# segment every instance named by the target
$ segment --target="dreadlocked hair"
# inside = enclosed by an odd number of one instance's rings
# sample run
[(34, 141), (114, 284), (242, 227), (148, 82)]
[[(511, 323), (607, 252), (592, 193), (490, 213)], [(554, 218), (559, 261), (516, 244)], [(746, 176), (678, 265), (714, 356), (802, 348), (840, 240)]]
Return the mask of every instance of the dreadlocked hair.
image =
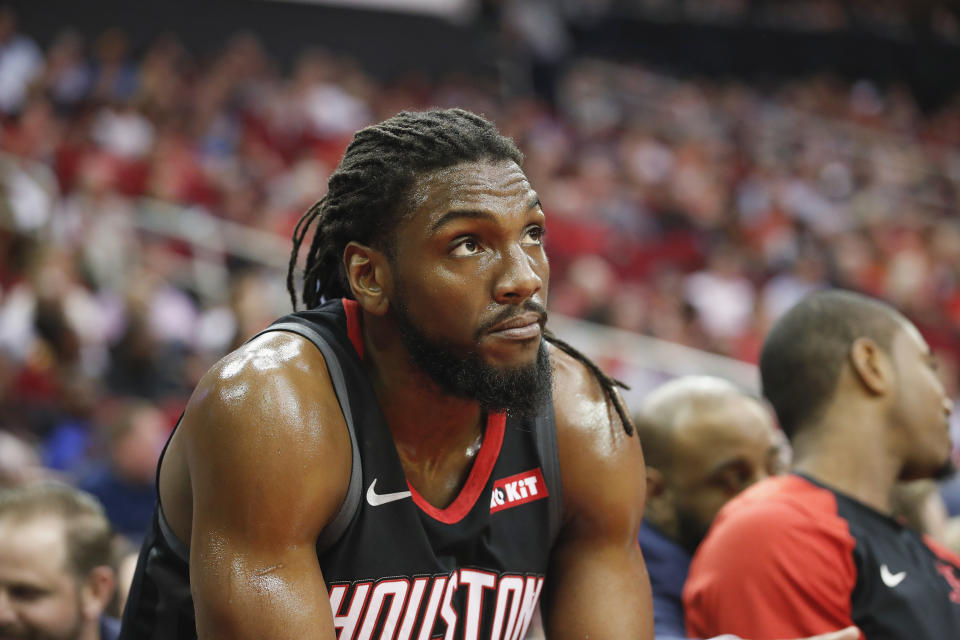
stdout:
[(327, 194), (304, 214), (294, 230), (292, 252), (288, 270), (287, 285), (295, 309), (294, 271), (300, 247), (313, 223), (317, 226), (306, 258), (302, 298), (308, 310), (327, 300), (352, 296), (342, 259), (345, 247), (352, 240), (390, 252), (392, 232), (408, 209), (409, 192), (416, 178), (424, 173), (464, 163), (485, 160), (523, 162), (523, 155), (512, 141), (499, 133), (492, 123), (477, 115), (461, 109), (449, 109), (424, 112), (402, 112), (383, 122), (363, 129), (356, 133), (340, 164), (329, 179)]
[[(523, 162), (523, 155), (512, 140), (500, 134), (490, 121), (460, 108), (422, 112), (402, 112), (378, 124), (357, 131), (337, 168), (329, 178), (327, 194), (307, 210), (295, 226), (286, 282), (294, 311), (297, 307), (295, 272), (300, 250), (311, 228), (316, 227), (306, 255), (301, 296), (305, 307), (312, 310), (327, 300), (353, 298), (342, 257), (347, 244), (353, 240), (392, 253), (392, 233), (409, 209), (410, 190), (416, 178), (425, 173), (464, 163), (485, 160)], [(547, 340), (585, 365), (599, 381), (608, 399), (614, 406), (626, 432), (632, 436), (633, 426), (614, 387), (624, 385), (606, 375), (588, 357), (547, 332)]]
[(555, 336), (550, 330), (544, 330), (544, 338), (559, 349), (579, 361), (588, 369), (601, 385), (609, 404), (614, 407), (625, 432), (630, 436), (634, 435), (635, 430), (632, 421), (616, 388), (619, 387), (629, 391), (629, 386), (623, 382), (606, 374), (599, 366), (571, 345)]

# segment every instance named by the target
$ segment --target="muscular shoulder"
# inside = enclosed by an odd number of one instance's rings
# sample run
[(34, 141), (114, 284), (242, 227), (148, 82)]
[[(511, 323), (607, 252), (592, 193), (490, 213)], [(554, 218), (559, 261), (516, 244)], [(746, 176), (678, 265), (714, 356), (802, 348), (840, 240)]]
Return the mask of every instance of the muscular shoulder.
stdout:
[(550, 350), (554, 391), (554, 406), (559, 427), (570, 427), (581, 431), (592, 429), (605, 430), (616, 418), (615, 410), (611, 415), (607, 399), (600, 382), (584, 364), (572, 356), (551, 345)]
[(278, 502), (310, 507), (314, 513), (327, 514), (334, 512), (345, 492), (351, 464), (349, 435), (322, 356), (312, 343), (295, 334), (278, 331), (265, 334), (229, 354), (213, 366), (201, 380), (191, 398), (181, 424), (185, 458), (192, 478), (194, 496), (205, 489), (218, 496), (222, 491), (257, 492)]
[(553, 394), (564, 495), (565, 510), (569, 518), (574, 510), (579, 514), (606, 511), (606, 517), (640, 518), (645, 492), (643, 459), (638, 438), (626, 433), (614, 407), (607, 397), (599, 381), (582, 362), (551, 346), (551, 356), (554, 390)]
[(324, 409), (334, 397), (324, 358), (310, 342), (298, 335), (288, 332), (276, 331), (262, 335), (232, 352), (215, 364), (201, 379), (190, 401), (188, 411), (201, 412), (212, 417), (239, 418), (245, 421), (254, 416), (260, 416), (274, 423), (287, 423), (294, 428), (309, 421), (310, 414)]

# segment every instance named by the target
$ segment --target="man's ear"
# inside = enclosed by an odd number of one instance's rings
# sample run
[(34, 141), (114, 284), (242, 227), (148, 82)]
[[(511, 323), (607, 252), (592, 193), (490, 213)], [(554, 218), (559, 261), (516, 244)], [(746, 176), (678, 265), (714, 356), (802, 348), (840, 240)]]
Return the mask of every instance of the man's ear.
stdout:
[(644, 517), (658, 527), (663, 532), (672, 537), (676, 536), (676, 518), (673, 493), (668, 484), (665, 476), (660, 470), (646, 465), (646, 497)]
[(666, 480), (663, 474), (659, 469), (648, 465), (645, 467), (646, 473), (646, 499), (648, 504), (653, 500), (661, 497), (667, 490)]
[(849, 353), (849, 362), (854, 375), (872, 395), (886, 395), (892, 390), (895, 380), (895, 373), (889, 356), (873, 339), (862, 337), (855, 340), (851, 346)]
[(112, 568), (108, 566), (97, 566), (89, 573), (81, 589), (81, 599), (82, 613), (87, 620), (98, 620), (103, 613), (110, 604), (116, 589), (116, 581), (115, 574)]
[(384, 315), (389, 307), (389, 294), (392, 283), (392, 273), (388, 260), (383, 252), (351, 240), (345, 248), (343, 258), (347, 279), (355, 299), (366, 312), (376, 315)]

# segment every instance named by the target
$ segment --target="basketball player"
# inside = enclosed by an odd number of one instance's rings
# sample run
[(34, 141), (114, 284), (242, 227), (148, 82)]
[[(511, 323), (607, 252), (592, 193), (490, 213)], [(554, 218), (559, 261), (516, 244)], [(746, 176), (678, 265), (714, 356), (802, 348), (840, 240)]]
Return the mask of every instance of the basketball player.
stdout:
[(322, 200), (307, 212), (296, 229), (288, 285), (295, 300), (293, 267), (311, 226), (317, 226), (308, 250), (302, 292), (307, 310), (284, 318), (215, 365), (201, 380), (159, 464), (159, 504), (152, 531), (145, 542), (124, 617), (123, 638), (283, 639), (426, 638), (522, 639), (541, 596), (550, 638), (651, 638), (652, 624), (649, 584), (636, 540), (644, 496), (643, 454), (611, 380), (580, 354), (545, 332), (548, 267), (543, 245), (545, 220), (538, 199), (520, 168), (521, 154), (488, 121), (460, 109), (399, 115), (356, 133)]
[(889, 496), (897, 480), (936, 477), (947, 467), (951, 448), (947, 421), (952, 407), (935, 370), (934, 356), (914, 325), (889, 306), (852, 292), (828, 291), (809, 295), (777, 321), (766, 340), (761, 355), (762, 386), (793, 446), (796, 473), (761, 481), (724, 506), (694, 558), (684, 594), (688, 630), (702, 635), (724, 630), (759, 640), (814, 633), (854, 622), (868, 639), (940, 640), (957, 637), (960, 627), (960, 557), (912, 531), (890, 516)]

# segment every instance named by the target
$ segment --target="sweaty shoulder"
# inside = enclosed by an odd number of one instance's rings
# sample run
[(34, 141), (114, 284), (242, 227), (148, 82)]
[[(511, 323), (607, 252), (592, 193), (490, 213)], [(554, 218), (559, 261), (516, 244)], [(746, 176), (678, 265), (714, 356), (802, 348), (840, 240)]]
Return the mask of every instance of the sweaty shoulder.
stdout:
[[(550, 350), (553, 380), (553, 394), (564, 495), (565, 510), (569, 518), (572, 510), (594, 512), (603, 510), (597, 501), (611, 501), (609, 513), (631, 518), (641, 513), (644, 500), (643, 458), (638, 437), (626, 434), (614, 407), (607, 397), (600, 383), (585, 365), (573, 357), (552, 346)], [(621, 505), (632, 501), (637, 506), (636, 511), (623, 509)], [(605, 485), (600, 480), (609, 475), (605, 490), (597, 490)]]
[[(846, 521), (839, 516), (834, 494), (798, 476), (788, 475), (768, 479), (758, 483), (726, 504), (717, 516), (706, 538), (697, 549), (684, 590), (684, 602), (689, 632), (705, 637), (719, 633), (733, 633), (746, 637), (796, 637), (829, 631), (851, 623), (850, 596), (856, 582), (856, 570), (853, 557), (855, 543)], [(763, 602), (762, 611), (753, 605)]]
[[(277, 507), (309, 507), (318, 519), (308, 528), (322, 528), (339, 507), (346, 492), (351, 466), (351, 444), (323, 356), (313, 344), (296, 334), (276, 330), (260, 336), (224, 357), (203, 376), (190, 400), (161, 471), (161, 500), (174, 532), (190, 531), (189, 521), (194, 501), (215, 498), (223, 492), (260, 492), (264, 499), (277, 499)], [(179, 463), (191, 486), (178, 485), (174, 471)]]

